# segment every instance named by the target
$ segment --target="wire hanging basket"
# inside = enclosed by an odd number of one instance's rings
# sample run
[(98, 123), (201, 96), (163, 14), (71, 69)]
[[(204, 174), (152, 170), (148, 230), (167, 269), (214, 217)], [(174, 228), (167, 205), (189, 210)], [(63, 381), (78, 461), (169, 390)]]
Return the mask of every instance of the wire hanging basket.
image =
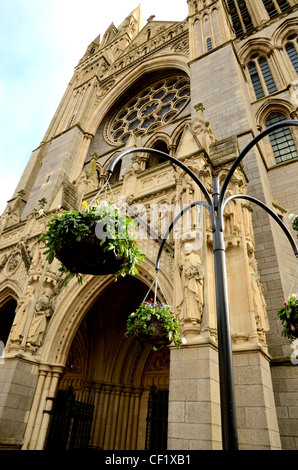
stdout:
[(137, 263), (141, 264), (145, 256), (141, 251), (135, 238), (133, 219), (121, 213), (115, 204), (104, 200), (98, 201), (97, 197), (103, 189), (107, 187), (107, 183), (89, 204), (85, 200), (82, 204), (83, 210), (60, 211), (60, 214), (55, 214), (48, 223), (48, 230), (41, 238), (46, 247), (45, 255), (50, 265), (56, 257), (61, 263), (60, 272), (66, 275), (66, 279), (77, 276), (80, 283), (83, 283), (82, 274), (101, 275), (113, 274), (117, 276), (126, 274), (135, 275), (138, 271), (136, 267)]
[[(162, 303), (157, 300), (157, 287), (158, 283), (157, 276), (144, 299), (136, 311), (130, 314), (127, 321), (127, 329), (125, 336), (128, 338), (132, 337), (141, 343), (142, 345), (149, 344), (154, 351), (172, 345), (179, 347), (185, 342), (180, 333), (180, 323), (177, 317), (175, 316), (162, 291), (165, 303)], [(155, 282), (155, 287), (154, 298), (147, 299)]]
[(119, 251), (107, 251), (108, 245), (108, 240), (101, 244), (101, 240), (97, 238), (94, 231), (79, 241), (74, 237), (69, 236), (66, 243), (56, 246), (56, 257), (67, 269), (70, 273), (75, 274), (81, 273), (82, 274), (101, 275), (114, 274), (121, 270), (125, 266), (127, 259), (123, 254), (121, 255)]

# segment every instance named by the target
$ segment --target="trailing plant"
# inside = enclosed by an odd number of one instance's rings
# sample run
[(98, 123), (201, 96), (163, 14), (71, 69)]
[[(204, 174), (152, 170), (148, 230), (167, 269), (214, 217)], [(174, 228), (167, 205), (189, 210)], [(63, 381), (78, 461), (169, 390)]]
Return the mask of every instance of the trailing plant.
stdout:
[[(145, 301), (139, 306), (137, 310), (129, 315), (127, 322), (127, 330), (125, 334), (126, 338), (133, 337), (138, 339), (141, 335), (142, 339), (146, 335), (150, 338), (154, 334), (156, 327), (155, 321), (163, 326), (166, 335), (166, 339), (170, 344), (173, 340), (175, 347), (179, 347), (184, 343), (179, 330), (181, 326), (177, 317), (175, 317), (170, 306), (166, 304), (162, 304), (158, 302), (154, 302), (152, 298), (150, 301)], [(159, 347), (153, 344), (152, 349), (156, 351)]]
[(281, 320), (284, 327), (282, 331), (282, 335), (288, 338), (292, 341), (298, 338), (298, 300), (296, 294), (292, 293), (294, 294), (290, 295), (288, 301), (284, 301), (282, 307), (278, 310), (278, 315)]
[[(135, 238), (133, 219), (120, 214), (115, 204), (104, 201), (96, 203), (89, 207), (87, 202), (83, 202), (83, 211), (69, 210), (63, 210), (53, 215), (48, 224), (46, 233), (42, 235), (41, 239), (45, 244), (46, 250), (44, 253), (50, 265), (55, 258), (59, 259), (57, 254), (62, 247), (67, 247), (70, 241), (74, 241), (84, 243), (88, 237), (96, 235), (100, 244), (103, 248), (104, 253), (111, 252), (118, 256), (122, 256), (126, 259), (124, 265), (115, 275), (117, 280), (119, 275), (125, 276), (127, 274), (134, 275), (138, 273), (136, 264), (141, 263), (145, 256), (141, 251)], [(81, 273), (76, 273), (70, 272), (68, 268), (62, 264), (59, 270), (62, 275), (66, 275), (66, 281), (76, 275), (80, 284), (84, 282)]]
[[(292, 224), (292, 228), (296, 231), (298, 232), (298, 215), (290, 214), (289, 217), (289, 219)], [(297, 236), (298, 238), (298, 233)]]

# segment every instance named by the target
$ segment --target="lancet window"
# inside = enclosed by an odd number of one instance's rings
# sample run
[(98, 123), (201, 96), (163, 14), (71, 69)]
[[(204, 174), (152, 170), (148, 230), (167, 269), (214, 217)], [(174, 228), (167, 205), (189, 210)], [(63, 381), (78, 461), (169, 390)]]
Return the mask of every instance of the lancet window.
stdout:
[[(298, 153), (291, 131), (289, 127), (285, 127), (276, 130), (269, 135), (272, 148), (276, 163), (281, 163), (288, 160), (298, 157)], [(281, 113), (277, 112), (273, 112), (266, 118), (266, 128), (278, 122), (286, 120), (286, 117)]]
[(288, 39), (287, 43), (286, 44), (285, 49), (292, 64), (296, 72), (297, 74), (298, 72), (298, 54), (297, 50), (298, 48), (297, 39), (297, 35), (291, 35)]
[(235, 33), (237, 37), (253, 29), (254, 27), (249, 11), (246, 4), (246, 0), (227, 0), (227, 4), (228, 10), (231, 16), (232, 21)]
[(254, 55), (249, 63), (248, 68), (251, 80), (254, 90), (256, 99), (261, 98), (267, 94), (274, 93), (277, 89), (272, 73), (267, 60), (265, 56)]
[(263, 0), (263, 3), (265, 7), (270, 18), (277, 16), (284, 11), (289, 8), (290, 8), (290, 5), (287, 0)]

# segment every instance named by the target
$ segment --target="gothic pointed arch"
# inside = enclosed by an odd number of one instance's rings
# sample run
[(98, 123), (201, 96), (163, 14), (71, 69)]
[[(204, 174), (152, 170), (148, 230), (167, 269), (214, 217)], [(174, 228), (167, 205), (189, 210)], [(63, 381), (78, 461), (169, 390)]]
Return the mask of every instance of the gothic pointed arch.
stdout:
[(0, 357), (1, 355), (2, 351), (1, 344), (4, 348), (6, 346), (13, 324), (17, 307), (17, 296), (15, 291), (10, 287), (6, 286), (1, 292), (0, 303)]
[(253, 54), (261, 54), (266, 55), (270, 54), (272, 50), (272, 46), (271, 42), (268, 38), (262, 37), (260, 38), (252, 39), (247, 41), (240, 49), (239, 52), (239, 56), (240, 60), (244, 67), (247, 63)]
[(265, 122), (269, 114), (273, 112), (279, 112), (285, 115), (285, 119), (291, 119), (291, 115), (295, 112), (296, 108), (290, 101), (284, 99), (278, 98), (268, 98), (258, 109), (255, 115), (256, 117), (256, 122), (257, 126), (260, 131), (266, 127)]
[(279, 25), (276, 29), (272, 35), (272, 42), (274, 46), (279, 47), (283, 47), (288, 37), (293, 34), (297, 34), (298, 32), (298, 22), (297, 18), (289, 18)]

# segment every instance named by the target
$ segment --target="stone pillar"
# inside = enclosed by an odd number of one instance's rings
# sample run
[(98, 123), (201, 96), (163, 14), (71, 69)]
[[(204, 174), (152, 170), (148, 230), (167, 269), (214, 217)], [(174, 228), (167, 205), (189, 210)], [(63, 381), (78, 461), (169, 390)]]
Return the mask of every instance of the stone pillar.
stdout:
[(281, 445), (275, 404), (272, 383), (269, 359), (262, 351), (252, 347), (250, 350), (246, 348), (234, 350), (233, 354), (234, 374), (238, 429), (239, 447), (240, 450), (281, 450)]
[(171, 350), (169, 406), (168, 431), (168, 449), (183, 450), (221, 450), (221, 428), (219, 386), (218, 361), (217, 349), (210, 343), (202, 343)]
[(43, 450), (46, 443), (46, 439), (50, 422), (51, 413), (53, 406), (53, 401), (56, 396), (60, 377), (64, 369), (60, 367), (53, 367), (51, 373), (52, 371), (51, 378), (51, 382), (48, 395), (46, 398), (45, 407), (43, 413), (39, 434), (37, 443), (36, 450)]
[(0, 449), (21, 449), (24, 440), (24, 436), (26, 428), (26, 420), (31, 409), (38, 376), (38, 367), (35, 363), (22, 359), (5, 356), (5, 360), (0, 369)]

